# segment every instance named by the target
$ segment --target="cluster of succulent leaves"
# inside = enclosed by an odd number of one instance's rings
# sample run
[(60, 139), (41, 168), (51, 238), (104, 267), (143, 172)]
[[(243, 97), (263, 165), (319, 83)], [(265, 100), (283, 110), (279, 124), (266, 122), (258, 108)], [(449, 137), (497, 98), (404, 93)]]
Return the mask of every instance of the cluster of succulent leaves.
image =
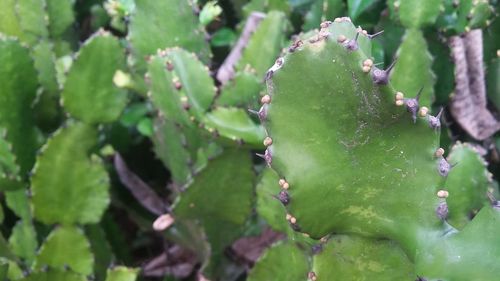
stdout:
[[(498, 11), (497, 1), (475, 0), (228, 0), (224, 1), (152, 0), (0, 0), (0, 188), (2, 192), (0, 251), (0, 278), (12, 280), (86, 280), (91, 275), (97, 280), (124, 281), (141, 279), (139, 267), (164, 240), (179, 245), (195, 254), (197, 267), (186, 280), (483, 280), (495, 280), (500, 274), (500, 212), (490, 201), (498, 192), (496, 182), (473, 144), (453, 142), (449, 136), (456, 133), (445, 124), (429, 125), (455, 88), (446, 38), (478, 28), (483, 28), (489, 99), (500, 109)], [(120, 183), (110, 158), (117, 152), (163, 197), (160, 207), (144, 209)], [(269, 227), (286, 237), (268, 248), (250, 271), (230, 257), (227, 250), (238, 238), (257, 235)], [(260, 19), (236, 61), (232, 61), (230, 78), (218, 81), (216, 73), (252, 15)], [(152, 234), (153, 219), (164, 214), (174, 217), (174, 224), (159, 234)], [(430, 108), (429, 113), (408, 106), (418, 94), (420, 107)], [(462, 133), (458, 139), (473, 141)], [(167, 275), (164, 280), (179, 280)]]

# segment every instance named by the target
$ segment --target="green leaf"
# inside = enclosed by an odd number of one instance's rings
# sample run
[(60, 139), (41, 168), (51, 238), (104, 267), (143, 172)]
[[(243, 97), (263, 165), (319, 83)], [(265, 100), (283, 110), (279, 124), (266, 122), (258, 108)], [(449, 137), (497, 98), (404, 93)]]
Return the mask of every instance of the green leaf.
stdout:
[(48, 18), (45, 12), (44, 1), (34, 0), (17, 0), (16, 3), (16, 11), (19, 18), (19, 22), (22, 29), (27, 40), (27, 42), (34, 45), (37, 42), (42, 39), (48, 38)]
[(105, 32), (101, 32), (88, 39), (82, 47), (67, 76), (62, 94), (63, 104), (67, 111), (73, 116), (87, 123), (94, 124), (114, 121), (118, 118), (125, 107), (128, 100), (126, 91), (115, 86), (113, 82), (113, 78), (116, 71), (125, 68), (125, 57), (121, 46), (118, 39)]
[(262, 12), (267, 13), (273, 11), (279, 11), (284, 13), (288, 15), (292, 11), (288, 0), (252, 0), (247, 3), (243, 8), (244, 19), (246, 18), (253, 12)]
[(237, 35), (236, 34), (232, 29), (223, 27), (215, 32), (211, 37), (211, 45), (214, 47), (220, 47), (231, 46), (235, 43), (237, 39)]
[(120, 122), (125, 126), (134, 126), (139, 123), (140, 120), (150, 111), (149, 106), (145, 103), (140, 102), (142, 103), (134, 103), (127, 107), (123, 113), (120, 119)]
[(66, 265), (74, 272), (85, 275), (90, 275), (93, 271), (94, 258), (91, 251), (90, 244), (82, 230), (73, 226), (61, 226), (53, 230), (41, 247), (38, 255), (36, 258), (34, 266), (35, 269), (40, 269), (46, 266), (53, 268), (64, 269)]
[(321, 22), (328, 20), (332, 20), (344, 14), (345, 12), (345, 4), (343, 0), (315, 0), (310, 9), (305, 16), (304, 19), (303, 31), (307, 31), (321, 27), (320, 26)]
[(157, 156), (163, 162), (165, 166), (169, 168), (171, 174), (174, 182), (182, 186), (184, 184), (191, 178), (191, 165), (192, 159), (184, 144), (186, 141), (185, 137), (177, 126), (172, 122), (168, 120), (164, 120), (157, 118), (154, 125), (154, 135), (152, 139), (154, 146), (154, 150)]
[(134, 281), (136, 280), (139, 273), (139, 269), (133, 268), (129, 268), (121, 266), (112, 269), (108, 269), (106, 281)]
[(211, 246), (211, 260), (206, 271), (211, 275), (215, 275), (216, 268), (224, 257), (224, 249), (240, 235), (244, 224), (251, 213), (253, 193), (253, 181), (255, 176), (252, 167), (250, 151), (232, 149), (226, 151), (220, 156), (208, 163), (207, 167), (198, 174), (185, 192), (180, 195), (180, 199), (174, 207), (175, 220), (190, 220), (199, 221), (203, 227)]
[(58, 38), (65, 34), (66, 32), (71, 31), (71, 27), (75, 19), (73, 8), (74, 0), (45, 0), (47, 7), (47, 12), (49, 19), (49, 31), (51, 38)]
[(19, 167), (16, 162), (16, 158), (12, 151), (12, 145), (6, 138), (6, 130), (0, 129), (0, 175), (6, 176), (7, 175), (13, 176), (15, 177), (19, 175)]
[(2, 0), (0, 3), (0, 32), (8, 36), (14, 36), (19, 38), (24, 41), (24, 35), (19, 22), (16, 12), (16, 8), (15, 8), (17, 0)]
[(146, 118), (142, 118), (137, 125), (137, 129), (139, 132), (140, 133), (145, 136), (150, 137), (153, 135), (154, 131), (153, 126), (153, 122), (151, 118), (149, 117), (144, 117)]
[(26, 277), (22, 278), (17, 280), (21, 281), (87, 281), (87, 280), (86, 276), (82, 275), (69, 271), (63, 271), (52, 269), (47, 270), (49, 271), (43, 272), (44, 271), (35, 272)]
[(282, 203), (277, 199), (280, 189), (277, 184), (280, 179), (276, 172), (269, 168), (266, 168), (261, 174), (261, 178), (256, 188), (257, 199), (256, 208), (259, 215), (266, 220), (266, 221), (273, 229), (285, 233), (293, 231), (285, 218), (286, 210)]
[(37, 85), (37, 75), (31, 58), (28, 49), (22, 46), (18, 41), (0, 36), (0, 126), (8, 131), (6, 139), (13, 145), (12, 150), (17, 158), (17, 162), (20, 167), (20, 174), (22, 178), (32, 168), (35, 158), (35, 152), (37, 148), (37, 143), (32, 110), (31, 105), (36, 95)]
[(5, 193), (7, 206), (20, 218), (24, 220), (32, 220), (32, 215), (31, 211), (28, 197), (26, 189), (19, 189), (21, 190), (10, 191)]
[[(266, 251), (263, 256), (261, 256), (248, 276), (248, 281), (300, 281), (311, 280), (307, 278), (310, 266), (309, 264), (308, 257), (303, 251), (292, 242), (285, 243), (279, 243), (273, 246)], [(323, 279), (326, 280), (335, 280), (333, 279)]]
[(216, 100), (216, 104), (220, 106), (238, 106), (246, 108), (258, 108), (259, 104), (260, 91), (263, 90), (264, 86), (260, 79), (253, 72), (244, 70), (243, 71), (237, 72), (233, 80), (231, 80), (221, 88), (221, 92)]
[(34, 226), (30, 220), (19, 220), (16, 224), (12, 230), (11, 236), (9, 238), (9, 244), (13, 252), (19, 257), (26, 260), (27, 264), (31, 264), (35, 259), (36, 251), (38, 247), (38, 243), (36, 234)]
[(320, 280), (366, 280), (375, 281), (398, 280), (414, 281), (416, 278), (413, 265), (396, 242), (384, 240), (375, 240), (364, 238), (354, 235), (349, 236), (345, 235), (334, 235), (323, 248), (320, 253), (313, 257), (313, 271)]
[(433, 59), (429, 52), (427, 43), (423, 35), (422, 31), (415, 29), (408, 29), (403, 39), (403, 41), (396, 55), (397, 61), (395, 66), (391, 73), (390, 80), (393, 86), (396, 90), (404, 93), (405, 97), (415, 97), (421, 88), (423, 88), (419, 101), (421, 106), (430, 106), (434, 100), (434, 86), (436, 78), (432, 71), (432, 65)]
[(80, 123), (71, 123), (67, 126), (55, 133), (42, 150), (42, 154), (37, 157), (37, 162), (32, 179), (33, 207), (35, 218), (47, 224), (57, 223), (66, 224), (82, 223), (97, 223), (109, 203), (108, 185), (109, 181), (108, 176), (100, 159), (96, 157), (88, 158), (89, 151), (97, 143), (97, 133), (93, 127)]
[(347, 1), (348, 7), (348, 13), (350, 18), (355, 21), (358, 17), (360, 15), (371, 6), (379, 0), (349, 0)]
[(468, 144), (457, 143), (452, 148), (447, 160), (452, 165), (457, 164), (450, 171), (443, 189), (448, 191), (450, 195), (446, 200), (449, 209), (449, 213), (447, 221), (454, 227), (458, 229), (464, 228), (470, 220), (473, 214), (483, 207), (488, 205), (489, 201), (487, 197), (488, 187), (488, 173), (486, 163), (480, 155)]
[(184, 93), (190, 106), (189, 112), (200, 120), (209, 108), (216, 94), (216, 90), (208, 69), (201, 61), (199, 61), (195, 54), (187, 52), (186, 50), (178, 48), (166, 49), (166, 54), (167, 62), (170, 61), (173, 67), (173, 80), (178, 80), (181, 86), (180, 90)]
[(281, 50), (284, 46), (285, 37), (288, 26), (288, 22), (284, 13), (275, 11), (272, 11), (267, 14), (265, 18), (256, 29), (244, 50), (242, 55), (236, 67), (239, 71), (245, 69), (247, 66), (255, 70), (257, 77), (262, 78), (279, 55)]
[(209, 132), (215, 130), (226, 140), (232, 141), (232, 142), (241, 140), (245, 143), (255, 147), (262, 147), (262, 141), (265, 137), (265, 132), (262, 126), (255, 124), (245, 111), (244, 109), (231, 107), (231, 108), (218, 107), (206, 115), (203, 122), (206, 128)]
[(204, 37), (204, 32), (198, 25), (198, 20), (193, 12), (193, 8), (188, 1), (169, 0), (163, 1), (137, 0), (135, 13), (132, 16), (129, 28), (129, 40), (132, 46), (135, 62), (139, 72), (144, 72), (146, 68), (145, 58), (148, 56), (155, 54), (158, 49), (162, 49), (177, 46), (184, 48), (189, 51), (194, 52), (206, 63), (211, 56), (209, 46)]
[(435, 22), (440, 12), (440, 8), (442, 4), (443, 0), (405, 0), (397, 2), (400, 3), (399, 10), (399, 17), (401, 22), (405, 27), (410, 28), (419, 28), (431, 25)]
[[(114, 257), (110, 246), (107, 239), (106, 234), (100, 224), (95, 224), (93, 225), (87, 225), (85, 228), (85, 233), (91, 245), (91, 249), (94, 256), (94, 268), (93, 272), (97, 280), (104, 280), (106, 276), (106, 273)], [(119, 257), (116, 258), (119, 259)]]

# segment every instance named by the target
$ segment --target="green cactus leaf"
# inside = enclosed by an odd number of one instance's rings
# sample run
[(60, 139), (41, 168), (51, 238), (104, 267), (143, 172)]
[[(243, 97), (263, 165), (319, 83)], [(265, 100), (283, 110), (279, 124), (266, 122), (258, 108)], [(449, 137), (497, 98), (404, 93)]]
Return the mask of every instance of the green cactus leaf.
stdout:
[(3, 280), (7, 280), (8, 276), (9, 264), (6, 259), (1, 260), (0, 258), (0, 279)]
[[(161, 1), (137, 0), (135, 12), (132, 16), (129, 28), (129, 40), (132, 46), (135, 62), (139, 72), (144, 72), (146, 68), (145, 58), (156, 53), (158, 49), (162, 49), (170, 47), (179, 46), (198, 55), (202, 61), (207, 62), (211, 56), (209, 45), (204, 36), (204, 32), (198, 24), (198, 20), (193, 11), (192, 3), (189, 1), (179, 1), (175, 0)], [(156, 36), (161, 33), (163, 36)]]
[(112, 259), (114, 258), (113, 253), (107, 239), (106, 234), (100, 224), (95, 224), (93, 225), (87, 225), (85, 228), (85, 233), (91, 246), (91, 251), (94, 256), (94, 268), (93, 272), (97, 280), (104, 280), (108, 269), (110, 264), (112, 263)]
[(427, 248), (423, 249), (417, 253), (416, 261), (416, 266), (417, 274), (429, 280), (441, 280), (445, 281), (460, 280), (497, 280), (499, 272), (498, 264), (500, 255), (499, 241), (500, 227), (500, 210), (489, 206), (483, 208), (475, 217), (461, 232), (448, 234), (446, 239), (435, 244), (429, 243)]
[(124, 266), (120, 266), (115, 268), (107, 270), (107, 276), (106, 281), (135, 281), (139, 273), (139, 269), (123, 267)]
[(38, 243), (36, 234), (35, 229), (31, 221), (25, 219), (18, 221), (12, 230), (11, 236), (9, 238), (9, 244), (12, 251), (14, 253), (19, 257), (25, 260), (27, 264), (31, 264), (35, 260), (36, 252), (38, 247)]
[(179, 200), (174, 207), (175, 220), (197, 220), (203, 227), (211, 247), (211, 258), (205, 270), (208, 275), (216, 275), (216, 269), (224, 256), (224, 249), (240, 235), (244, 224), (251, 212), (252, 205), (254, 172), (252, 170), (252, 164), (249, 151), (233, 149), (226, 151), (221, 155), (208, 163), (206, 168), (199, 173), (185, 192), (181, 194)]
[[(19, 266), (18, 264), (13, 261), (8, 260), (7, 262), (9, 265), (8, 271), (7, 275), (10, 280), (19, 280), (24, 277), (24, 275), (23, 271)], [(0, 259), (4, 259), (2, 258), (0, 258)]]
[(148, 66), (148, 72), (146, 76), (150, 80), (149, 84), (150, 88), (149, 96), (155, 108), (159, 110), (160, 114), (166, 118), (180, 125), (190, 127), (192, 123), (186, 110), (184, 110), (183, 105), (180, 100), (180, 96), (173, 82), (173, 73), (167, 70), (167, 60), (160, 56), (153, 56)]
[(376, 41), (380, 42), (384, 46), (385, 60), (385, 65), (390, 65), (393, 61), (396, 56), (395, 55), (400, 45), (405, 32), (405, 28), (395, 23), (391, 20), (390, 16), (386, 15), (381, 18), (379, 24), (376, 28), (377, 31), (384, 31), (383, 35), (376, 37)]
[(450, 49), (446, 42), (442, 42), (441, 36), (438, 32), (434, 32), (426, 36), (427, 42), (429, 46), (429, 51), (434, 58), (432, 66), (432, 70), (436, 76), (436, 82), (434, 86), (435, 98), (435, 105), (445, 105), (448, 103), (450, 94), (454, 91), (455, 87), (454, 67), (451, 60)]
[(6, 130), (0, 130), (0, 174), (4, 175), (15, 176), (19, 175), (19, 167), (16, 162), (16, 157), (12, 151), (12, 145), (6, 138)]
[(12, 150), (17, 158), (17, 162), (20, 167), (20, 176), (24, 178), (26, 174), (33, 165), (35, 158), (35, 152), (37, 148), (37, 143), (32, 112), (31, 105), (36, 95), (37, 85), (36, 73), (28, 49), (24, 47), (16, 40), (3, 37), (0, 37), (0, 71), (0, 126), (7, 130), (7, 139), (13, 146)]
[[(299, 226), (313, 237), (320, 238), (334, 230), (357, 231), (374, 235), (380, 232), (382, 226), (392, 229), (391, 225), (400, 212), (402, 206), (425, 223), (439, 223), (433, 212), (438, 202), (434, 192), (434, 185), (441, 180), (436, 167), (437, 162), (432, 156), (433, 150), (437, 149), (438, 136), (428, 126), (424, 120), (420, 120), (414, 125), (410, 114), (394, 105), (394, 93), (387, 87), (380, 87), (374, 84), (371, 77), (360, 68), (366, 57), (362, 52), (350, 52), (334, 38), (329, 38), (313, 43), (305, 44), (304, 48), (284, 57), (282, 68), (276, 71), (269, 85), (273, 95), (269, 106), (267, 128), (273, 141), (270, 151), (272, 156), (272, 165), (282, 177), (286, 177), (290, 184), (289, 194), (291, 199), (288, 209), (297, 220)], [(408, 203), (398, 194), (385, 189), (386, 185), (410, 189), (418, 195), (408, 197)], [(293, 142), (305, 139), (311, 144), (302, 148), (300, 153), (290, 153), (296, 150)], [(414, 199), (425, 194), (429, 196), (425, 210), (416, 210), (423, 207)], [(353, 182), (367, 195), (351, 196)], [(381, 149), (379, 163), (375, 165), (372, 149)], [(414, 154), (412, 162), (406, 162), (401, 156), (401, 152)], [(328, 206), (328, 212), (317, 202), (325, 202), (329, 194), (335, 194), (324, 207)], [(420, 135), (418, 148), (411, 140), (414, 134)], [(426, 175), (424, 179), (413, 172), (415, 164), (419, 166), (418, 172)], [(322, 75), (322, 73), (336, 73), (335, 79)], [(418, 204), (410, 209), (407, 204)], [(290, 121), (298, 126), (288, 126)], [(428, 191), (420, 186), (429, 186)], [(332, 23), (334, 29), (338, 23)], [(404, 227), (400, 221), (399, 228)], [(386, 175), (382, 179), (378, 175)], [(333, 218), (328, 214), (336, 214)]]
[(32, 53), (36, 70), (37, 69), (39, 82), (42, 87), (43, 91), (40, 92), (37, 98), (37, 102), (34, 109), (36, 118), (37, 125), (45, 129), (50, 130), (59, 126), (59, 121), (61, 114), (61, 110), (59, 100), (59, 85), (57, 81), (57, 76), (55, 63), (56, 59), (53, 51), (54, 47), (50, 41), (44, 40), (33, 46)]
[(2, 0), (0, 3), (0, 32), (8, 36), (14, 36), (24, 41), (24, 35), (19, 22), (16, 12), (16, 4), (17, 0)]
[(65, 82), (62, 97), (65, 109), (73, 116), (83, 121), (91, 124), (105, 122), (111, 122), (118, 118), (125, 107), (128, 100), (126, 92), (113, 84), (113, 77), (116, 71), (125, 68), (125, 59), (123, 51), (117, 38), (105, 33), (95, 35), (85, 43), (81, 49), (77, 58), (70, 69)]
[(251, 0), (242, 8), (244, 17), (246, 18), (253, 12), (262, 12), (267, 13), (273, 11), (279, 11), (284, 13), (289, 14), (291, 10), (290, 5), (287, 0)]
[(66, 32), (70, 31), (72, 25), (75, 19), (73, 8), (74, 1), (70, 0), (45, 0), (47, 7), (47, 12), (49, 19), (49, 32), (52, 38), (59, 38), (65, 34)]
[(248, 276), (248, 281), (266, 281), (270, 280), (277, 281), (302, 281), (307, 280), (308, 273), (310, 268), (308, 257), (304, 252), (292, 242), (284, 242), (276, 244), (270, 248), (261, 256)]
[(489, 64), (487, 70), (487, 91), (489, 100), (491, 100), (498, 110), (499, 108), (500, 110), (500, 79), (497, 77), (500, 77), (500, 58), (496, 58), (490, 63)]
[[(353, 50), (351, 41), (340, 43), (332, 36), (321, 36), (313, 40), (308, 40), (299, 49), (285, 55), (273, 68), (273, 76), (267, 81), (272, 103), (263, 106), (267, 113), (266, 128), (272, 141), (266, 152), (266, 161), (288, 184), (284, 202), (293, 228), (314, 238), (320, 238), (330, 233), (352, 234), (393, 240), (416, 265), (416, 275), (429, 280), (494, 280), (500, 269), (493, 265), (499, 262), (498, 246), (500, 210), (486, 206), (459, 232), (446, 223), (449, 211), (445, 198), (437, 193), (446, 183), (451, 165), (438, 154), (439, 127), (430, 128), (432, 117), (408, 110), (415, 100), (403, 100), (403, 107), (397, 107), (397, 95), (390, 85), (383, 85), (384, 80), (372, 80), (379, 75), (373, 68), (367, 72), (366, 56), (360, 48)], [(454, 188), (458, 198), (472, 191)], [(488, 233), (485, 238), (479, 235), (479, 229)], [(335, 29), (339, 23), (333, 22), (329, 28)], [(478, 196), (483, 196), (482, 191), (477, 189)], [(332, 77), (323, 73), (336, 73)], [(325, 34), (325, 27), (318, 34)]]
[(0, 190), (3, 191), (14, 191), (22, 189), (27, 185), (19, 179), (20, 178), (9, 176), (5, 176), (7, 175), (3, 174), (1, 175), (0, 176)]
[(268, 13), (263, 21), (259, 25), (256, 31), (253, 33), (251, 38), (244, 50), (242, 55), (236, 67), (237, 69), (242, 70), (248, 67), (255, 70), (257, 77), (263, 78), (268, 68), (276, 59), (284, 45), (286, 30), (289, 26), (284, 13), (276, 11), (273, 11)]
[(197, 59), (196, 55), (179, 48), (173, 48), (165, 51), (168, 60), (166, 61), (172, 64), (173, 79), (178, 81), (180, 89), (187, 98), (190, 106), (189, 110), (196, 118), (201, 119), (204, 114), (209, 108), (216, 94), (214, 85), (208, 69), (202, 62)]
[(93, 271), (94, 258), (91, 251), (90, 244), (82, 230), (74, 226), (61, 226), (53, 230), (42, 245), (38, 255), (36, 258), (34, 266), (35, 269), (40, 269), (46, 266), (53, 268), (63, 269), (66, 265), (74, 272), (85, 275), (90, 275)]
[(422, 92), (419, 101), (421, 106), (430, 106), (434, 100), (434, 86), (436, 78), (432, 71), (433, 58), (428, 51), (428, 46), (421, 30), (414, 29), (408, 29), (403, 39), (403, 41), (397, 53), (397, 62), (391, 74), (391, 83), (396, 90), (403, 92), (406, 97), (415, 97), (421, 88)]
[(318, 28), (322, 22), (328, 20), (332, 20), (344, 14), (346, 9), (344, 1), (340, 0), (315, 0), (307, 14), (305, 15), (304, 20), (303, 31), (306, 31)]
[(22, 189), (20, 190), (10, 191), (5, 193), (7, 206), (20, 218), (24, 220), (32, 220), (32, 215), (28, 198), (27, 191), (28, 190)]
[(190, 153), (186, 149), (184, 144), (186, 144), (186, 139), (179, 127), (178, 127), (171, 121), (164, 119), (156, 118), (154, 126), (154, 137), (152, 138), (154, 145), (154, 150), (156, 154), (169, 169), (172, 176), (173, 181), (181, 186), (189, 181), (192, 175), (191, 167), (192, 161)]
[(41, 41), (33, 47), (33, 51), (34, 65), (38, 72), (38, 78), (41, 86), (51, 95), (55, 95), (59, 90), (59, 86), (57, 82), (55, 66), (55, 56), (53, 52), (53, 46), (51, 42), (43, 40), (45, 41)]
[(472, 29), (484, 27), (488, 25), (488, 21), (493, 13), (493, 9), (490, 5), (488, 0), (482, 0), (480, 1), (473, 1), (473, 7), (472, 7), (468, 26)]
[(255, 108), (259, 105), (257, 103), (260, 91), (263, 90), (263, 85), (261, 81), (255, 74), (250, 71), (242, 70), (244, 71), (237, 72), (233, 80), (230, 81), (221, 88), (221, 92), (216, 101), (216, 105), (221, 106), (237, 106), (249, 108)]
[(397, 244), (391, 241), (381, 240), (375, 240), (359, 237), (354, 235), (350, 236), (344, 235), (335, 235), (329, 239), (328, 243), (322, 247), (321, 252), (313, 257), (313, 265), (312, 270), (319, 280), (368, 280), (372, 281), (397, 280), (402, 280), (413, 281), (417, 279), (414, 270), (414, 266), (405, 254)]
[(218, 134), (231, 142), (243, 140), (241, 141), (254, 147), (262, 147), (262, 141), (265, 135), (263, 127), (254, 123), (245, 111), (245, 110), (238, 108), (230, 108), (218, 107), (206, 115), (203, 122), (209, 131), (216, 130)]
[(8, 243), (5, 239), (3, 235), (0, 234), (0, 260), (1, 262), (5, 262), (7, 260), (10, 262), (14, 262), (18, 261), (18, 257), (13, 253)]
[(33, 0), (16, 0), (16, 12), (19, 17), (19, 23), (23, 31), (28, 43), (33, 44), (33, 45), (41, 39), (48, 38), (48, 18), (45, 12), (45, 1)]
[(371, 6), (375, 4), (378, 0), (349, 0), (347, 1), (349, 17), (354, 20), (356, 20), (359, 15), (360, 15)]
[(285, 217), (286, 211), (281, 202), (276, 198), (280, 190), (277, 184), (280, 178), (278, 176), (273, 170), (268, 168), (262, 172), (260, 181), (256, 188), (257, 199), (256, 208), (259, 215), (266, 220), (266, 221), (274, 230), (286, 233), (292, 231)]
[(23, 278), (17, 280), (21, 281), (86, 281), (87, 279), (85, 275), (81, 275), (70, 271), (62, 271), (54, 269), (49, 269), (46, 271), (41, 271), (35, 272)]
[(450, 194), (446, 201), (448, 205), (449, 213), (447, 221), (454, 227), (461, 230), (470, 220), (471, 215), (476, 212), (484, 206), (488, 205), (489, 201), (487, 197), (488, 181), (488, 173), (485, 162), (479, 154), (470, 146), (466, 144), (457, 144), (453, 146), (450, 154), (447, 159), (450, 164), (455, 165), (449, 173), (444, 188)]
[(401, 22), (405, 27), (410, 28), (420, 28), (426, 26), (432, 25), (436, 20), (440, 12), (440, 7), (443, 1), (444, 0), (406, 0), (397, 2), (400, 4), (399, 9), (399, 18)]
[(72, 123), (57, 132), (46, 144), (41, 155), (37, 157), (37, 162), (32, 179), (33, 208), (35, 218), (47, 224), (58, 223), (65, 224), (84, 223), (95, 223), (99, 221), (102, 214), (109, 204), (108, 184), (109, 180), (101, 160), (96, 157), (89, 158), (88, 154), (91, 148), (97, 143), (97, 131), (90, 126), (80, 123)]

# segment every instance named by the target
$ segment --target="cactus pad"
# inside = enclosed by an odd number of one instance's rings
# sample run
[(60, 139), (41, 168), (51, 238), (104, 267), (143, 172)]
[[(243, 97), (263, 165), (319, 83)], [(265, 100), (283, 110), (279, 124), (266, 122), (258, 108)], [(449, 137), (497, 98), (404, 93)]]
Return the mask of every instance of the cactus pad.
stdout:
[[(318, 239), (330, 233), (355, 233), (361, 235), (395, 240), (409, 257), (416, 262), (416, 273), (424, 277), (431, 273), (445, 280), (454, 280), (445, 267), (426, 268), (429, 257), (422, 254), (436, 245), (452, 245), (459, 248), (440, 246), (439, 260), (446, 265), (452, 263), (456, 255), (468, 256), (453, 265), (462, 266), (481, 252), (472, 246), (472, 233), (478, 230), (487, 217), (493, 221), (500, 215), (500, 211), (488, 206), (477, 217), (459, 233), (445, 222), (448, 212), (445, 196), (439, 192), (445, 185), (451, 166), (438, 150), (439, 130), (437, 119), (425, 110), (419, 110), (418, 100), (406, 98), (380, 79), (385, 73), (374, 66), (358, 43), (361, 37), (370, 38), (344, 18), (332, 23), (323, 23), (320, 32), (292, 53), (288, 53), (278, 60), (268, 73), (268, 87), (270, 102), (262, 105), (268, 116), (264, 123), (271, 141), (267, 141), (266, 161), (287, 185), (276, 183), (276, 194), (286, 193), (287, 200), (283, 201), (290, 215), (292, 227)], [(468, 280), (485, 278), (494, 272), (489, 263), (497, 257), (467, 270)], [(473, 242), (492, 247), (496, 242), (492, 240), (478, 238)], [(360, 35), (339, 35), (338, 31), (347, 28)], [(499, 233), (495, 225), (490, 233)], [(460, 196), (460, 191), (448, 196)], [(479, 196), (484, 196), (484, 192), (477, 190)]]
[[(97, 144), (97, 133), (95, 129), (82, 123), (73, 123), (57, 131), (53, 137), (49, 140), (38, 157), (32, 180), (33, 208), (35, 218), (47, 224), (60, 223), (64, 225), (78, 223), (95, 223), (99, 221), (102, 214), (107, 207), (109, 202), (108, 186), (109, 179), (101, 160), (97, 157), (89, 157), (90, 150)], [(73, 169), (66, 169), (69, 165)], [(65, 212), (59, 212), (61, 208)], [(55, 208), (52, 206), (60, 206)]]

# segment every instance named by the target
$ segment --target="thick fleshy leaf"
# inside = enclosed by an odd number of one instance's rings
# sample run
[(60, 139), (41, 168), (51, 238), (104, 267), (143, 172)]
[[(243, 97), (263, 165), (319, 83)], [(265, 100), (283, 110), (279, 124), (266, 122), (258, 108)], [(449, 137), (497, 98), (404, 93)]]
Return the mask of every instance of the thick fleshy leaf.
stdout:
[(121, 267), (116, 267), (107, 271), (107, 276), (106, 281), (135, 281), (139, 273), (139, 270), (134, 268), (130, 268), (119, 266)]
[(210, 262), (204, 261), (208, 265), (206, 269), (208, 275), (217, 275), (217, 269), (223, 258), (224, 249), (240, 235), (244, 224), (251, 212), (253, 193), (253, 185), (254, 175), (249, 151), (232, 149), (226, 151), (220, 156), (208, 163), (207, 167), (198, 174), (185, 192), (180, 195), (180, 199), (174, 207), (175, 220), (190, 220), (199, 221), (204, 229), (211, 247), (211, 257)]
[(32, 180), (33, 208), (35, 218), (47, 224), (57, 223), (66, 224), (82, 223), (97, 223), (109, 203), (108, 185), (109, 179), (100, 159), (96, 157), (89, 157), (89, 150), (97, 143), (97, 133), (95, 129), (82, 123), (72, 123), (57, 132), (47, 143), (38, 157)]
[(53, 269), (48, 269), (48, 271), (41, 271), (35, 272), (21, 279), (17, 279), (20, 281), (87, 281), (86, 276), (75, 273), (71, 271), (64, 271)]
[(36, 258), (34, 266), (35, 269), (40, 269), (46, 266), (53, 268), (63, 269), (67, 266), (74, 272), (85, 275), (90, 275), (93, 271), (94, 258), (91, 251), (90, 244), (82, 230), (73, 226), (63, 226), (55, 228), (49, 235), (46, 240), (42, 245)]
[(402, 43), (396, 55), (397, 59), (394, 69), (392, 70), (390, 79), (393, 86), (396, 90), (404, 93), (405, 97), (415, 97), (422, 88), (422, 92), (419, 100), (420, 106), (425, 106), (430, 107), (434, 99), (434, 86), (436, 78), (432, 71), (432, 65), (433, 59), (428, 50), (428, 46), (424, 37), (422, 31), (414, 29), (407, 30)]
[(162, 49), (177, 46), (184, 48), (189, 51), (194, 52), (205, 62), (208, 62), (211, 55), (208, 43), (205, 39), (204, 31), (198, 26), (198, 20), (193, 11), (192, 2), (188, 1), (167, 0), (163, 1), (137, 0), (135, 12), (132, 16), (129, 28), (129, 39), (131, 43), (136, 65), (140, 73), (144, 72), (146, 68), (145, 58), (149, 56), (155, 54), (158, 49)]
[(28, 49), (22, 46), (18, 41), (0, 36), (0, 78), (0, 126), (7, 131), (7, 135), (6, 139), (13, 145), (12, 149), (17, 158), (17, 162), (20, 167), (20, 174), (22, 178), (31, 168), (35, 159), (35, 152), (37, 148), (37, 143), (32, 110), (31, 105), (36, 95), (37, 85), (37, 75), (31, 58)]
[(436, 20), (440, 12), (440, 8), (443, 0), (402, 0), (397, 2), (400, 3), (399, 10), (399, 16), (401, 23), (405, 26), (409, 28), (420, 28), (425, 26), (432, 25)]
[(72, 65), (67, 76), (62, 94), (63, 105), (68, 112), (76, 118), (90, 124), (110, 122), (118, 119), (128, 100), (125, 90), (115, 86), (113, 82), (114, 75), (117, 70), (121, 70), (125, 68), (125, 58), (123, 50), (118, 39), (102, 31), (86, 41)]
[[(268, 249), (264, 254), (257, 262), (248, 277), (248, 281), (303, 281), (308, 280), (308, 274), (310, 267), (307, 254), (292, 242), (287, 242), (285, 243), (279, 243)], [(324, 279), (327, 280), (334, 280), (332, 279)]]

